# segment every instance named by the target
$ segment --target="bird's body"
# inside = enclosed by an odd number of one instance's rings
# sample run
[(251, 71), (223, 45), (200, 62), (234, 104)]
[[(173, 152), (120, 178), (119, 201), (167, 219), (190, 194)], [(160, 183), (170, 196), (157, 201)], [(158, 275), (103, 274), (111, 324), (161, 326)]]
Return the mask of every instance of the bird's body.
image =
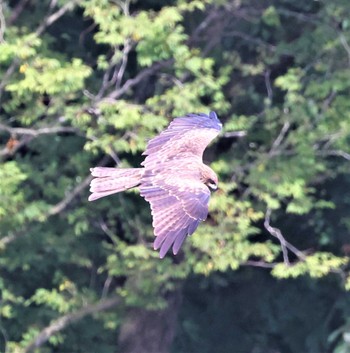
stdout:
[(155, 249), (160, 249), (160, 257), (163, 258), (169, 249), (173, 247), (173, 253), (176, 255), (187, 235), (193, 234), (200, 222), (206, 219), (208, 212), (208, 204), (210, 196), (210, 189), (216, 189), (218, 180), (214, 171), (202, 162), (202, 158), (204, 150), (211, 140), (217, 136), (222, 126), (215, 113), (211, 112), (209, 116), (205, 114), (190, 114), (184, 117), (176, 118), (161, 134), (149, 141), (145, 153), (146, 157), (141, 168), (131, 168), (125, 169), (98, 167), (90, 169), (94, 178), (90, 186), (90, 201), (138, 186), (140, 190), (140, 194), (150, 203), (153, 220), (154, 233), (156, 237), (154, 244)]

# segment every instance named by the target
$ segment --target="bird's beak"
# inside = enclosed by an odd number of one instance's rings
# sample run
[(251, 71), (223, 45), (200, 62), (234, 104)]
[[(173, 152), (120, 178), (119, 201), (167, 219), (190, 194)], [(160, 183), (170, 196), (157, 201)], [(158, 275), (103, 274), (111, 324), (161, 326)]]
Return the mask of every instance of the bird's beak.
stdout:
[(218, 187), (216, 184), (212, 183), (208, 184), (207, 184), (209, 188), (213, 191), (215, 191), (219, 188)]

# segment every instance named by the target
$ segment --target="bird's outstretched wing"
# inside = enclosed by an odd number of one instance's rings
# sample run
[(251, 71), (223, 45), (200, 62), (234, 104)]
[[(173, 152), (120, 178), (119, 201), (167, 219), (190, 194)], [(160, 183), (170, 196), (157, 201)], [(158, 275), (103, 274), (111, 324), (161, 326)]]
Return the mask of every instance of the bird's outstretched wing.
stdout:
[(208, 144), (218, 135), (221, 130), (222, 126), (215, 112), (210, 112), (210, 114), (189, 114), (183, 117), (176, 118), (172, 121), (167, 129), (162, 132), (156, 137), (150, 140), (144, 153), (146, 157), (142, 165), (148, 168), (172, 159), (178, 159), (193, 156), (197, 157), (201, 159), (204, 151)]
[(154, 233), (156, 237), (154, 244), (154, 250), (160, 249), (160, 256), (162, 259), (172, 246), (173, 254), (177, 254), (182, 244), (187, 236), (193, 234), (200, 222), (206, 219), (208, 212), (208, 205), (210, 194), (208, 187), (198, 180), (194, 178), (188, 178), (168, 177), (165, 172), (162, 178), (158, 173), (158, 179), (153, 179), (151, 175), (145, 176), (140, 188), (141, 194), (150, 204), (152, 213), (153, 221)]

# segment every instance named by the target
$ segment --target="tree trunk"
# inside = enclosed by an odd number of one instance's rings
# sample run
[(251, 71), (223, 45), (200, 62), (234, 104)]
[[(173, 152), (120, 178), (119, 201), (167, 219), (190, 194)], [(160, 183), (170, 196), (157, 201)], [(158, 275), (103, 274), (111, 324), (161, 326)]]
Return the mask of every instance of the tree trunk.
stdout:
[(121, 328), (118, 345), (120, 353), (169, 353), (172, 342), (175, 335), (177, 322), (177, 316), (181, 301), (181, 290), (177, 288), (177, 290), (167, 295), (167, 307), (163, 310), (157, 310), (151, 311), (140, 308), (131, 309), (128, 313)]

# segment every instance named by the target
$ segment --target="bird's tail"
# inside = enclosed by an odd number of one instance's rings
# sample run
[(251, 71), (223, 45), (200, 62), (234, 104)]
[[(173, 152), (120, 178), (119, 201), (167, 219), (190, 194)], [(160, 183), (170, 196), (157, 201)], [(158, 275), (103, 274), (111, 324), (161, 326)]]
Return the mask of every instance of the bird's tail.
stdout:
[(96, 167), (90, 169), (92, 176), (95, 177), (90, 184), (90, 190), (91, 194), (88, 199), (89, 201), (93, 201), (103, 197), (129, 189), (136, 186), (140, 184), (141, 179), (143, 171), (143, 168), (119, 168)]

